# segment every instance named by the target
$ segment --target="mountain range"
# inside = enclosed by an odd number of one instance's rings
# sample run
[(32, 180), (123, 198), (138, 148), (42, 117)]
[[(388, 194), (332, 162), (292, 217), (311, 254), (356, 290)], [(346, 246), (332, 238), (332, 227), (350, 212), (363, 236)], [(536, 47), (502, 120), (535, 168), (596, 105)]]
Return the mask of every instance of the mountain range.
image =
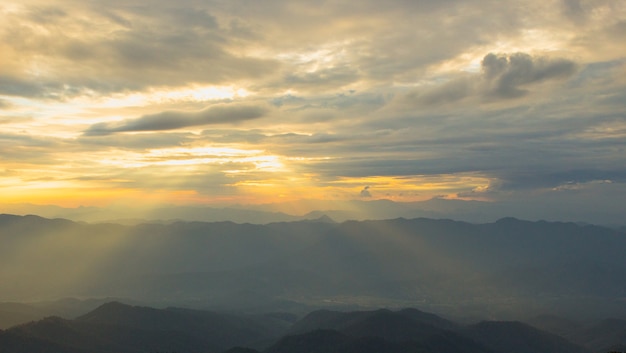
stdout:
[(113, 297), (158, 305), (179, 304), (200, 308), (215, 308), (254, 311), (287, 311), (303, 313), (321, 307), (349, 309), (417, 306), (456, 316), (506, 318), (532, 317), (541, 314), (575, 314), (581, 317), (605, 317), (610, 314), (625, 315), (626, 279), (626, 234), (618, 230), (590, 225), (540, 221), (534, 222), (505, 218), (492, 223), (476, 224), (456, 221), (419, 218), (334, 223), (326, 221), (279, 222), (263, 225), (226, 222), (177, 222), (169, 224), (142, 224), (133, 226), (113, 224), (90, 224), (31, 216), (0, 215), (2, 301), (40, 301), (69, 297), (94, 298)]
[(3, 212), (20, 215), (35, 214), (48, 218), (63, 218), (83, 222), (106, 222), (133, 225), (143, 223), (172, 223), (178, 221), (220, 222), (227, 221), (242, 223), (265, 224), (275, 222), (290, 222), (317, 219), (325, 215), (338, 222), (350, 220), (381, 220), (397, 218), (442, 218), (459, 220), (475, 223), (493, 222), (497, 219), (513, 215), (519, 218), (534, 220), (572, 221), (606, 225), (616, 228), (625, 227), (622, 209), (606, 210), (594, 212), (576, 203), (568, 204), (558, 203), (553, 200), (546, 200), (539, 206), (535, 204), (526, 204), (521, 199), (514, 202), (490, 202), (471, 200), (436, 198), (413, 202), (396, 202), (385, 199), (370, 199), (335, 201), (303, 200), (296, 202), (287, 202), (253, 205), (231, 205), (226, 207), (165, 205), (153, 205), (148, 208), (142, 208), (136, 205), (116, 204), (106, 207), (84, 206), (69, 208), (52, 205), (14, 204), (5, 204), (2, 208)]
[(517, 321), (483, 321), (471, 324), (461, 324), (418, 309), (350, 311), (345, 312), (326, 310), (313, 311), (295, 322), (282, 319), (280, 314), (249, 315), (176, 308), (159, 309), (110, 302), (72, 320), (55, 317), (49, 317), (0, 331), (0, 352), (23, 353), (112, 353), (140, 352), (231, 353), (350, 353), (354, 352), (425, 353), (579, 353), (606, 352), (605, 348), (625, 343), (623, 335), (626, 331), (622, 324), (610, 320), (599, 325), (613, 332), (621, 332), (623, 338), (588, 329), (585, 344), (575, 343), (563, 337)]

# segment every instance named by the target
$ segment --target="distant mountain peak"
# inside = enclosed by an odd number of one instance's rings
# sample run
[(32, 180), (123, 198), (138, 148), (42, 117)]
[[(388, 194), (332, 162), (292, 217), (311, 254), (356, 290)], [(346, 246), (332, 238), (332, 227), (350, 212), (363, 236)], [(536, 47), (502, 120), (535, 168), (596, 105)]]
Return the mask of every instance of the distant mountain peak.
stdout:
[[(142, 308), (138, 307), (134, 307), (117, 301), (112, 301), (101, 305), (95, 309), (88, 313), (84, 315), (79, 317), (78, 320), (85, 321), (93, 321), (97, 322), (102, 321), (116, 321), (129, 316), (130, 313)], [(157, 310), (155, 309), (148, 309), (151, 310)]]
[(118, 301), (112, 301), (105, 303), (96, 308), (94, 311), (99, 311), (118, 310), (127, 310), (132, 308), (132, 306)]
[(514, 217), (504, 217), (499, 219), (494, 223), (499, 224), (512, 224), (521, 222), (525, 222), (520, 220)]
[(336, 223), (332, 218), (325, 214), (322, 215), (322, 216), (316, 219), (310, 220), (312, 221), (322, 223)]

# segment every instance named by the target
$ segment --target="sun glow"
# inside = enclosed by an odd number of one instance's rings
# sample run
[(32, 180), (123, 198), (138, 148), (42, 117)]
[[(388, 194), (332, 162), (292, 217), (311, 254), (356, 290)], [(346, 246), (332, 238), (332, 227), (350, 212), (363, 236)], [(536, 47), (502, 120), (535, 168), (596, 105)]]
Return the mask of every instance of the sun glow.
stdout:
[(75, 98), (76, 103), (83, 105), (89, 103), (102, 108), (117, 108), (136, 107), (157, 104), (167, 104), (185, 102), (203, 102), (221, 100), (229, 100), (239, 98), (244, 98), (252, 94), (248, 90), (242, 87), (228, 86), (205, 86), (194, 85), (182, 87), (165, 89), (154, 88), (144, 92), (125, 93), (102, 97), (95, 97), (90, 94)]

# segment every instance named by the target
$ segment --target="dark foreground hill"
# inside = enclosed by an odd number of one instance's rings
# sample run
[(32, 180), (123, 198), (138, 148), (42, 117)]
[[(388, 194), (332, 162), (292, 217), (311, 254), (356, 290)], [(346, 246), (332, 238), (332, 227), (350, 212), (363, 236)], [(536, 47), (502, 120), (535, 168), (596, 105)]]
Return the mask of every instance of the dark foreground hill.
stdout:
[[(375, 311), (343, 312), (322, 311), (314, 312), (308, 315), (292, 327), (290, 334), (268, 349), (266, 353), (285, 353), (289, 352), (300, 353), (323, 352), (360, 352), (364, 353), (385, 352), (409, 353), (414, 352), (435, 352), (446, 353), (451, 352), (483, 353), (491, 351), (485, 347), (446, 328), (457, 328), (457, 325), (431, 314), (423, 313), (416, 310), (404, 310), (396, 312), (385, 309)], [(425, 315), (431, 316), (423, 321)]]
[(444, 319), (436, 315), (413, 309), (394, 311), (385, 309), (366, 311), (342, 312), (324, 310), (310, 313), (287, 329), (290, 324), (277, 322), (277, 315), (252, 316), (225, 314), (206, 311), (173, 308), (161, 309), (133, 306), (112, 302), (104, 305), (85, 315), (73, 320), (52, 317), (0, 331), (0, 352), (23, 353), (120, 353), (159, 352), (202, 353), (372, 353), (472, 353), (586, 353), (593, 352), (560, 337), (518, 322), (487, 322), (466, 326)]
[(573, 342), (596, 352), (622, 352), (626, 351), (626, 320), (613, 318), (609, 319), (605, 319), (589, 323), (583, 323), (560, 317), (550, 316), (541, 316), (532, 319), (529, 323), (536, 327), (548, 332), (557, 334)]
[[(498, 352), (519, 353), (585, 353), (590, 351), (555, 334), (548, 333), (519, 322), (505, 322), (485, 321), (474, 325), (464, 326), (432, 314), (413, 309), (406, 309), (398, 311), (391, 311), (384, 310), (349, 312), (337, 312), (325, 310), (310, 313), (292, 327), (288, 335), (268, 350), (272, 353), (332, 351), (341, 352)], [(307, 347), (300, 351), (298, 347)]]
[[(171, 308), (165, 309), (131, 306), (112, 301), (85, 315), (73, 320), (52, 317), (7, 329), (0, 338), (0, 347), (13, 347), (12, 352), (35, 352), (39, 349), (45, 352), (46, 347), (55, 347), (55, 352), (120, 352), (219, 352), (238, 345), (256, 346), (266, 344), (280, 337), (291, 323), (282, 321), (274, 315), (258, 316), (235, 315), (196, 310)], [(20, 350), (20, 342), (28, 342), (28, 349)]]
[(489, 347), (495, 351), (515, 353), (536, 353), (540, 352), (561, 353), (582, 353), (589, 352), (584, 348), (569, 341), (559, 336), (548, 333), (519, 322), (503, 322), (485, 321), (468, 327), (463, 330), (463, 334)]

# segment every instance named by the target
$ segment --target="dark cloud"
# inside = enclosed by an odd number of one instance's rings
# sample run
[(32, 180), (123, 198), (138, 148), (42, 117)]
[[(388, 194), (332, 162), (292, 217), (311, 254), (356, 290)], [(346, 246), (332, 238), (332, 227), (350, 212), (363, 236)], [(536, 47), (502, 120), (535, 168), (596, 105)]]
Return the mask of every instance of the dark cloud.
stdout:
[(361, 190), (360, 195), (360, 197), (368, 198), (372, 197), (372, 196), (369, 190), (370, 188), (370, 186), (366, 186)]
[(481, 62), (482, 69), (481, 73), (473, 74), (458, 74), (450, 76), (446, 82), (433, 84), (429, 87), (416, 90), (405, 95), (404, 100), (410, 104), (412, 102), (428, 106), (439, 106), (459, 101), (469, 97), (476, 97), (489, 101), (519, 98), (528, 94), (534, 85), (551, 80), (565, 79), (573, 76), (578, 68), (577, 64), (573, 61), (561, 58), (535, 57), (525, 53), (503, 54), (488, 53)]
[(24, 80), (19, 78), (7, 75), (0, 75), (0, 94), (12, 96), (37, 97), (43, 96), (46, 90), (41, 83)]
[(498, 178), (500, 184), (495, 188), (499, 191), (524, 191), (538, 189), (543, 189), (566, 188), (589, 183), (626, 183), (626, 168), (620, 166), (613, 169), (568, 169), (565, 165), (556, 170), (543, 169), (519, 170), (496, 171), (491, 175)]
[(562, 6), (562, 11), (565, 16), (571, 20), (576, 23), (582, 23), (586, 18), (587, 14), (583, 7), (581, 0), (561, 0)]
[(619, 71), (626, 66), (626, 59), (620, 57), (620, 59), (602, 62), (595, 62), (585, 65), (580, 71), (576, 77), (572, 80), (571, 85), (580, 87), (594, 84), (598, 84), (606, 86), (611, 84), (615, 76), (619, 75)]
[[(14, 75), (4, 75), (0, 73), (0, 94), (9, 96), (30, 98), (62, 101), (77, 96), (92, 93), (95, 91), (102, 93), (108, 93), (121, 90), (125, 88), (130, 88), (131, 86), (118, 82), (95, 79), (87, 77), (81, 78), (66, 77), (65, 79), (60, 81), (53, 78), (47, 78), (25, 74), (20, 76)], [(132, 88), (139, 88), (135, 84)]]
[(187, 127), (215, 124), (235, 124), (254, 119), (260, 118), (268, 112), (268, 108), (263, 106), (257, 105), (222, 104), (211, 106), (199, 112), (191, 112), (169, 111), (150, 115), (146, 115), (136, 119), (126, 120), (120, 123), (102, 123), (94, 124), (84, 132), (84, 136), (93, 136), (106, 135), (114, 133), (123, 132), (155, 131), (172, 130)]
[(553, 79), (566, 78), (571, 76), (575, 73), (577, 66), (574, 62), (566, 59), (556, 59), (541, 57), (532, 57), (531, 55), (523, 53), (517, 53), (509, 55), (501, 55), (490, 53), (481, 61), (484, 77), (487, 82), (487, 95), (499, 98), (515, 98), (528, 94), (527, 85)]

